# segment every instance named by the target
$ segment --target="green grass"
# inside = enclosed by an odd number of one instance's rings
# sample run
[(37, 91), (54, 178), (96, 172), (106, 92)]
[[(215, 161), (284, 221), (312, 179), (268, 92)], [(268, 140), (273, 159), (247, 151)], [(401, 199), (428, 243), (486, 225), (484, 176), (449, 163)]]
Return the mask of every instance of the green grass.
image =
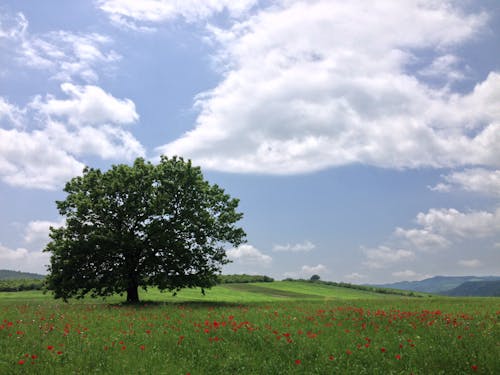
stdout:
[(295, 282), (276, 282), (253, 284), (230, 284), (214, 287), (205, 297), (197, 290), (183, 290), (175, 297), (152, 288), (140, 296), (146, 302), (137, 306), (122, 305), (123, 297), (116, 296), (106, 301), (87, 299), (65, 304), (39, 292), (0, 293), (0, 374), (288, 374), (500, 374), (498, 358), (500, 339), (500, 298), (418, 298), (398, 297), (329, 286)]

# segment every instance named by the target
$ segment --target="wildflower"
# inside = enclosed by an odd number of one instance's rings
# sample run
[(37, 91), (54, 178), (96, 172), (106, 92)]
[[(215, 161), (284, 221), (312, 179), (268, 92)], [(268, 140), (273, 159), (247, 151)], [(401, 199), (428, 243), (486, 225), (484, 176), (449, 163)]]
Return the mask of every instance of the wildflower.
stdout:
[(22, 360), (22, 359), (18, 361), (19, 366), (20, 365), (23, 365), (25, 362), (25, 360)]
[(58, 356), (59, 355), (63, 354), (63, 352), (61, 351), (57, 351)]
[(381, 350), (382, 353), (385, 353), (386, 352), (386, 348), (382, 347)]
[(335, 360), (335, 357), (332, 355), (330, 355), (328, 359), (331, 361)]
[(296, 365), (300, 365), (301, 364), (301, 360), (300, 359), (296, 359), (295, 362)]
[(34, 354), (30, 356), (32, 357), (30, 358), (34, 359), (38, 358), (38, 356)]
[(474, 371), (477, 371), (478, 370), (478, 366), (476, 365), (471, 365), (471, 369)]
[(49, 351), (54, 349), (54, 346), (50, 345), (48, 345), (47, 347), (47, 351), (48, 349)]
[(402, 355), (399, 354), (395, 355), (395, 358), (398, 360), (402, 359), (401, 358), (401, 356)]

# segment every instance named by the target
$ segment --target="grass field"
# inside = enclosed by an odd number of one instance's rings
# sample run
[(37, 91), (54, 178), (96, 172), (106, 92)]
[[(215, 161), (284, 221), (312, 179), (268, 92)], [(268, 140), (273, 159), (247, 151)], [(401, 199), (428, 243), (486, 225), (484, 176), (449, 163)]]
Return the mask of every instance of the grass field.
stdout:
[(0, 293), (0, 374), (303, 374), (500, 374), (500, 327), (500, 298), (487, 298), (399, 297), (331, 286), (296, 282), (275, 282), (248, 284), (229, 284), (215, 287), (202, 296), (199, 290), (184, 290), (175, 297), (152, 289), (140, 296), (146, 303), (136, 306), (122, 305), (123, 297), (116, 296), (106, 301), (87, 299), (65, 304), (37, 291), (10, 293)]

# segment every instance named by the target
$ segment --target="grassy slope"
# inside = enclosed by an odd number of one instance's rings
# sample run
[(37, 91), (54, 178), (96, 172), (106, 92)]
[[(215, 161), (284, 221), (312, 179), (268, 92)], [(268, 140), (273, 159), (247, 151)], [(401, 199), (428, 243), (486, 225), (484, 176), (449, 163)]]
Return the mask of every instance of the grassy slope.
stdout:
[[(202, 295), (200, 289), (185, 289), (179, 292), (175, 297), (169, 292), (161, 292), (155, 288), (149, 288), (147, 292), (140, 290), (140, 298), (144, 301), (167, 302), (184, 302), (188, 301), (209, 302), (240, 303), (309, 300), (315, 300), (319, 301), (343, 299), (349, 300), (362, 299), (376, 299), (401, 298), (397, 296), (376, 293), (353, 289), (303, 282), (278, 281), (271, 283), (227, 284), (220, 285), (206, 291), (206, 296)], [(35, 299), (40, 300), (52, 300), (51, 294), (44, 294), (40, 291), (28, 291), (24, 292), (0, 292), (0, 301), (10, 301)], [(125, 296), (113, 296), (105, 301), (112, 303), (124, 302)], [(88, 298), (84, 302), (92, 303), (100, 301), (100, 299), (95, 300)]]

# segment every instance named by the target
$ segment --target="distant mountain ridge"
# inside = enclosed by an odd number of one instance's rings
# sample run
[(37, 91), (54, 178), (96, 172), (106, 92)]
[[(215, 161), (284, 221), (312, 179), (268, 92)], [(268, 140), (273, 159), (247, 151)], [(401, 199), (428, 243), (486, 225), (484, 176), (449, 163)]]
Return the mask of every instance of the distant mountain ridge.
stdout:
[(437, 276), (419, 281), (407, 281), (385, 284), (378, 284), (373, 286), (406, 290), (428, 293), (443, 294), (456, 288), (465, 283), (473, 282), (494, 281), (500, 281), (500, 276)]
[(0, 272), (0, 280), (5, 280), (26, 279), (42, 279), (46, 276), (39, 274), (26, 272), (7, 270), (1, 269)]
[(490, 281), (478, 281), (466, 282), (451, 290), (445, 292), (446, 295), (453, 296), (481, 296), (500, 297), (500, 280), (494, 280)]

